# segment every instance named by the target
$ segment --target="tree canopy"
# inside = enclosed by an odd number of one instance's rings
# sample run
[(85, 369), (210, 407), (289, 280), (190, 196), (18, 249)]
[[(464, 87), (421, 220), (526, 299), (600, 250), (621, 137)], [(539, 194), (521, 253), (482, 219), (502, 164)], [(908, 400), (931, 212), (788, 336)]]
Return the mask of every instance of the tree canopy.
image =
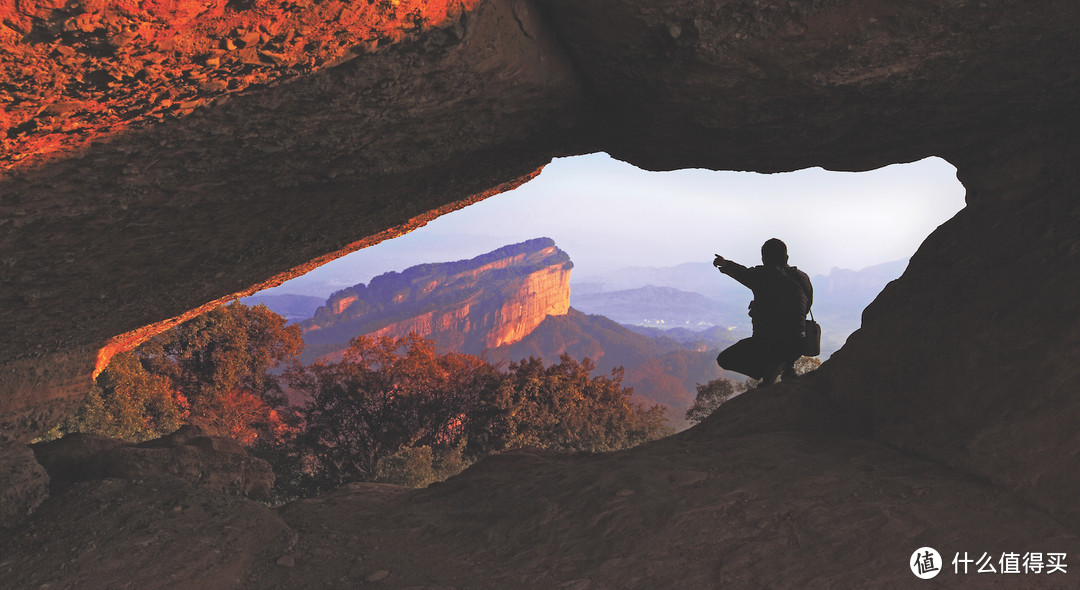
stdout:
[(260, 431), (274, 427), (273, 407), (284, 403), (280, 377), (273, 370), (298, 358), (304, 346), (299, 326), (286, 326), (286, 320), (263, 305), (251, 307), (236, 302), (214, 309), (161, 334), (141, 345), (136, 352), (150, 372), (167, 377), (180, 398), (186, 401), (188, 412), (186, 423), (197, 425), (212, 433), (232, 437), (246, 443), (252, 442)]
[(117, 355), (97, 378), (83, 405), (73, 417), (60, 427), (60, 434), (77, 431), (94, 433), (135, 441), (158, 437), (173, 431), (181, 424), (194, 424), (213, 434), (228, 436), (250, 445), (261, 432), (268, 432), (281, 426), (275, 408), (284, 405), (281, 377), (275, 370), (296, 361), (304, 346), (299, 327), (286, 325), (286, 320), (263, 305), (252, 307), (236, 302), (209, 311), (155, 337), (131, 351)]
[(593, 377), (591, 361), (578, 362), (565, 354), (558, 363), (547, 367), (536, 357), (511, 364), (505, 374), (475, 355), (436, 353), (432, 342), (413, 335), (401, 339), (361, 337), (353, 340), (341, 362), (316, 362), (293, 375), (292, 386), (312, 400), (301, 411), (306, 424), (301, 445), (310, 449), (308, 469), (320, 489), (356, 479), (390, 480), (401, 484), (418, 471), (434, 474), (502, 450), (529, 446), (571, 451), (601, 451), (625, 448), (668, 433), (661, 406), (646, 409), (630, 402), (632, 390), (621, 387), (621, 371), (609, 377)]
[[(721, 377), (704, 384), (697, 384), (695, 401), (685, 414), (686, 419), (695, 424), (699, 423), (709, 416), (721, 405), (728, 400), (760, 385), (760, 380), (749, 379), (745, 381), (735, 381)], [(803, 356), (796, 360), (794, 367), (796, 375), (802, 375), (817, 369), (821, 364), (820, 358)]]
[(187, 405), (180, 402), (167, 378), (146, 370), (134, 352), (125, 352), (114, 356), (106, 370), (97, 378), (84, 403), (77, 411), (61, 428), (64, 432), (90, 432), (104, 436), (136, 442), (157, 438), (176, 430), (188, 416)]
[(128, 353), (118, 354), (98, 379), (77, 414), (60, 427), (61, 433), (80, 431), (137, 441), (163, 436), (183, 424), (194, 424), (213, 434), (235, 438), (274, 465), (282, 497), (304, 496), (351, 481), (383, 481), (407, 485), (424, 485), (453, 474), (488, 454), (521, 447), (593, 452), (623, 449), (670, 433), (662, 406), (644, 407), (631, 401), (633, 389), (622, 386), (622, 368), (594, 377), (595, 366), (588, 358), (580, 362), (565, 354), (551, 366), (532, 356), (501, 369), (474, 355), (437, 352), (433, 342), (412, 334), (402, 339), (357, 337), (339, 360), (322, 360), (303, 367), (298, 360), (304, 344), (299, 329), (265, 307), (235, 303), (213, 310), (161, 334)]

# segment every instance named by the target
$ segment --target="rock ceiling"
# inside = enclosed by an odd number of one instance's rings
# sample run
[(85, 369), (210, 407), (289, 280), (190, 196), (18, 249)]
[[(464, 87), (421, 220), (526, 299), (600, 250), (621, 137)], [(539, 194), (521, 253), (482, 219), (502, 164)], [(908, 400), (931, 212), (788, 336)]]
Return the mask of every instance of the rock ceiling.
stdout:
[[(0, 182), (0, 412), (6, 466), (25, 464), (16, 447), (54, 422), (86, 390), (100, 350), (118, 349), (208, 304), (282, 280), (335, 256), (400, 233), (436, 215), (524, 182), (553, 157), (602, 150), (647, 169), (698, 167), (776, 171), (816, 165), (854, 171), (938, 154), (954, 164), (968, 192), (968, 208), (928, 238), (906, 272), (865, 312), (863, 329), (821, 371), (816, 390), (838, 402), (855, 429), (996, 484), (1076, 527), (1080, 407), (1072, 385), (1078, 381), (1080, 214), (1076, 200), (1076, 144), (1080, 10), (1072, 1), (686, 0), (659, 3), (642, 0), (486, 0), (463, 3), (394, 1), (400, 12), (357, 14), (340, 2), (220, 2), (200, 13), (184, 2), (120, 3), (0, 2), (3, 84), (5, 177)], [(7, 483), (6, 499), (32, 497)]]

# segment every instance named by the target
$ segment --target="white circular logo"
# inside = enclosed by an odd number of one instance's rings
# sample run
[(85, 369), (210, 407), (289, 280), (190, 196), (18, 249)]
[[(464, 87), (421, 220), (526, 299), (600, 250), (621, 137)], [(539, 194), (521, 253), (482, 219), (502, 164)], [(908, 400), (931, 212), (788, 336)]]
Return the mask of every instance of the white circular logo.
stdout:
[(920, 579), (931, 579), (938, 575), (944, 566), (941, 556), (935, 549), (928, 547), (923, 547), (918, 549), (914, 552), (909, 560), (909, 565), (912, 572)]

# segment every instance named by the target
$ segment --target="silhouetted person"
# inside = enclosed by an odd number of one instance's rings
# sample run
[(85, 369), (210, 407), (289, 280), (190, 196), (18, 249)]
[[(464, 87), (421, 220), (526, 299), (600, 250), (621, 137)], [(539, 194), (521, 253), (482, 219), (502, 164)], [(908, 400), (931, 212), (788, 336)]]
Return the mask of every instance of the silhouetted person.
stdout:
[(762, 265), (748, 268), (717, 255), (713, 263), (718, 269), (752, 290), (754, 298), (750, 305), (753, 330), (751, 337), (740, 341), (720, 353), (716, 362), (723, 368), (763, 380), (763, 384), (774, 384), (782, 375), (787, 379), (794, 376), (794, 362), (802, 355), (806, 315), (812, 303), (813, 293), (809, 276), (788, 264), (787, 246), (781, 240), (773, 238), (765, 242), (761, 249)]

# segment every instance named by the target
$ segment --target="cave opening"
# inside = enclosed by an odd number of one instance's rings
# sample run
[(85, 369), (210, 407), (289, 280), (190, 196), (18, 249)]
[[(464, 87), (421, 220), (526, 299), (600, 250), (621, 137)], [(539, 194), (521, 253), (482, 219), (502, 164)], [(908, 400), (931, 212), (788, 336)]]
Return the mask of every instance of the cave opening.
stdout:
[[(512, 190), (442, 216), (413, 231), (341, 257), (296, 278), (243, 299), (276, 308), (293, 321), (305, 319), (334, 292), (367, 282), (381, 274), (423, 264), (469, 259), (511, 244), (546, 236), (568, 253), (574, 265), (570, 280), (570, 305), (582, 311), (606, 315), (617, 322), (644, 328), (704, 330), (721, 326), (739, 333), (749, 330), (742, 287), (719, 278), (709, 263), (716, 252), (749, 265), (759, 263), (759, 247), (767, 238), (781, 237), (788, 245), (792, 263), (813, 277), (816, 291), (815, 315), (826, 325), (823, 343), (825, 358), (859, 327), (861, 311), (888, 282), (902, 275), (908, 260), (929, 233), (965, 207), (965, 190), (951, 164), (938, 156), (863, 172), (841, 172), (815, 168), (775, 174), (697, 169), (656, 172), (644, 170), (601, 153), (555, 159), (536, 178)], [(671, 296), (691, 299), (676, 302), (687, 309), (671, 314), (662, 309)], [(648, 292), (647, 288), (669, 289), (667, 299)], [(636, 307), (619, 298), (633, 297)]]
[[(740, 286), (717, 275), (710, 262), (716, 252), (749, 265), (757, 264), (761, 242), (777, 236), (788, 242), (792, 263), (814, 277), (816, 318), (825, 326), (821, 359), (827, 359), (860, 324), (861, 312), (886, 283), (898, 277), (925, 236), (964, 207), (965, 192), (952, 165), (937, 157), (860, 173), (832, 172), (817, 168), (787, 173), (765, 174), (694, 169), (652, 173), (598, 153), (554, 160), (537, 178), (515, 189), (442, 216), (409, 233), (348, 254), (288, 282), (240, 300), (250, 306), (261, 304), (302, 330), (307, 365), (326, 355), (341, 357), (351, 338), (366, 333), (358, 325), (398, 338), (424, 322), (400, 321), (409, 314), (398, 309), (388, 314), (389, 326), (366, 324), (344, 314), (365, 284), (396, 301), (422, 278), (408, 284), (374, 287), (376, 276), (409, 274), (411, 269), (475, 261), (510, 247), (512, 256), (521, 255), (520, 246), (544, 238), (572, 265), (562, 280), (568, 302), (551, 315), (577, 314), (569, 322), (543, 333), (541, 321), (519, 330), (515, 340), (504, 338), (489, 348), (428, 332), (442, 352), (480, 354), (502, 366), (535, 355), (552, 365), (562, 352), (593, 360), (596, 375), (621, 367), (638, 403), (664, 405), (668, 422), (678, 431), (692, 425), (686, 412), (694, 403), (694, 385), (724, 377), (742, 379), (715, 366), (714, 354), (750, 332), (745, 306), (751, 295)], [(436, 300), (451, 307), (440, 311), (430, 301), (416, 304), (429, 325), (459, 313), (452, 305), (464, 300), (475, 306), (476, 297), (459, 298), (436, 292)], [(131, 367), (107, 378), (156, 379)], [(648, 355), (627, 356), (619, 351), (647, 345), (657, 349)], [(181, 353), (159, 351), (139, 357), (146, 369), (153, 369), (154, 355)], [(235, 433), (252, 438), (254, 431), (245, 421)], [(679, 355), (654, 344), (677, 342)], [(471, 288), (505, 290), (507, 286), (480, 283)], [(566, 339), (546, 349), (535, 343)], [(107, 394), (108, 384), (99, 387), (97, 403)], [(152, 439), (152, 428), (143, 428), (138, 436)], [(338, 341), (319, 339), (338, 332)], [(569, 340), (589, 340), (585, 348)], [(295, 405), (313, 398), (289, 399)], [(154, 394), (161, 398), (160, 378)], [(451, 323), (443, 332), (461, 328)]]
[[(8, 184), (3, 196), (5, 344), (3, 434), (0, 438), (0, 526), (19, 526), (0, 542), (0, 576), (24, 587), (168, 583), (290, 587), (387, 581), (396, 587), (544, 587), (834, 584), (853, 575), (902, 587), (914, 546), (933, 546), (966, 559), (969, 551), (1077, 555), (1077, 329), (1077, 227), (1074, 123), (1076, 11), (1068, 2), (1043, 11), (1024, 3), (783, 3), (778, 2), (582, 3), (546, 0), (474, 3), (477, 10), (407, 46), (357, 45), (360, 58), (265, 89), (244, 71), (239, 93), (199, 104), (163, 94), (148, 114), (170, 117), (164, 126), (98, 143)], [(117, 333), (116, 351), (168, 323), (325, 261), (320, 255), (365, 245), (527, 177), (550, 156), (598, 149), (659, 168), (693, 164), (784, 170), (813, 163), (860, 169), (940, 153), (957, 165), (971, 204), (925, 240), (902, 277), (879, 295), (858, 332), (816, 377), (763, 396), (743, 396), (711, 424), (639, 452), (576, 459), (529, 452), (500, 458), (454, 482), (413, 495), (351, 486), (333, 497), (278, 512), (174, 483), (160, 485), (143, 469), (51, 497), (24, 527), (51, 482), (23, 445), (88, 386), (94, 352)], [(709, 235), (709, 243), (682, 246), (704, 264), (715, 251), (751, 263), (764, 237), (787, 238), (796, 264), (815, 274), (872, 264), (843, 257), (870, 251), (884, 233), (865, 229), (851, 237), (814, 217), (816, 199), (773, 207), (757, 218), (790, 211), (843, 246), (821, 258), (783, 232), (743, 236), (738, 218), (694, 212), (669, 221), (673, 206), (636, 217), (680, 229), (675, 238)], [(575, 261), (575, 294), (605, 293), (603, 277), (583, 285), (591, 268), (661, 267), (651, 228), (630, 231), (613, 216), (631, 208), (626, 194), (588, 226), (610, 258), (593, 263), (569, 238), (551, 236)], [(68, 133), (76, 105), (37, 102), (31, 93), (12, 92), (23, 115), (43, 122), (35, 131)], [(242, 32), (230, 26), (186, 57), (213, 66)], [(68, 61), (72, 48), (53, 19), (57, 43), (34, 43), (42, 61)], [(275, 28), (244, 58), (280, 67)], [(200, 62), (183, 85), (209, 99), (223, 79), (206, 77)], [(344, 2), (311, 4), (338, 22), (351, 22)], [(311, 37), (283, 33), (299, 55), (314, 58)], [(110, 105), (144, 111), (144, 103), (110, 92)], [(455, 239), (427, 251), (461, 260)], [(30, 45), (13, 27), (0, 28), (9, 46)], [(604, 229), (621, 227), (633, 243), (620, 247)], [(137, 464), (141, 449), (116, 456), (117, 464)], [(86, 71), (116, 70), (91, 54)], [(580, 219), (593, 199), (564, 205)], [(1041, 575), (1024, 583), (1055, 586), (1061, 578)], [(903, 207), (876, 214), (895, 226)], [(694, 232), (685, 221), (700, 218), (714, 225)], [(716, 219), (729, 220), (722, 242)], [(359, 182), (371, 191), (354, 200)]]

